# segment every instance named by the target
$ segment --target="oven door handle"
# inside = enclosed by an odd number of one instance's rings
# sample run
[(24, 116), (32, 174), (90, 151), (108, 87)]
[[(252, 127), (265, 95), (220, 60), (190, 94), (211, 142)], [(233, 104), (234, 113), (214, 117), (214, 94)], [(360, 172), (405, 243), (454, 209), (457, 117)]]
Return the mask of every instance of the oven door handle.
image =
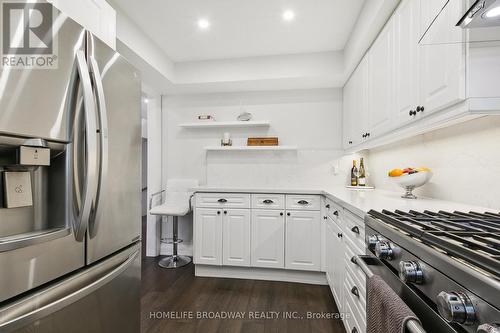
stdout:
[[(371, 270), (366, 262), (366, 259), (372, 258), (370, 256), (366, 255), (356, 255), (351, 258), (351, 262), (352, 262), (359, 266), (360, 268), (365, 274), (368, 278), (372, 277), (374, 274)], [(406, 322), (406, 327), (410, 333), (426, 333), (426, 332), (418, 321), (411, 319)]]

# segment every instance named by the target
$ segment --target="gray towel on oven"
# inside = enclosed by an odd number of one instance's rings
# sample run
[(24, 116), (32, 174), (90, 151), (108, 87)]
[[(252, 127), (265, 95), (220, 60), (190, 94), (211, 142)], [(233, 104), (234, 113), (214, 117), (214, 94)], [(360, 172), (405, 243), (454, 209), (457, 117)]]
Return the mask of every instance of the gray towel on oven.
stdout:
[(413, 319), (421, 323), (416, 316), (391, 288), (377, 275), (373, 275), (368, 281), (367, 299), (367, 333), (403, 333), (406, 329), (406, 324), (408, 320)]

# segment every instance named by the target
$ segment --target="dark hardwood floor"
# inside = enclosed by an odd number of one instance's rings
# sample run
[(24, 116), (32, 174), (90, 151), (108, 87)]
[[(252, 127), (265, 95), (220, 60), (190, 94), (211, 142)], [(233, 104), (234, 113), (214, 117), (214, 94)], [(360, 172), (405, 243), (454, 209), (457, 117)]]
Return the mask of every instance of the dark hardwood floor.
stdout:
[[(268, 332), (318, 332), (345, 333), (341, 319), (307, 319), (307, 313), (335, 316), (338, 310), (327, 286), (322, 286), (291, 283), (249, 280), (194, 277), (194, 265), (191, 264), (183, 268), (172, 270), (161, 269), (157, 264), (157, 258), (143, 258), (142, 271), (141, 328), (143, 333), (158, 332), (201, 332), (205, 333), (216, 332), (247, 332), (251, 333)], [(244, 319), (218, 319), (213, 316), (235, 315), (239, 311)], [(283, 319), (285, 313), (296, 319)], [(211, 318), (196, 318), (203, 315)], [(267, 316), (267, 318), (258, 318), (258, 316)]]

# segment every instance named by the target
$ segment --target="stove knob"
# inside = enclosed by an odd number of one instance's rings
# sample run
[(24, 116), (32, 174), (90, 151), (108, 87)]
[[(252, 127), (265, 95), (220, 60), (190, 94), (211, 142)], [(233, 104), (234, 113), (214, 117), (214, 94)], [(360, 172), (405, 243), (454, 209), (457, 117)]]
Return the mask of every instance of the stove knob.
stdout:
[(370, 251), (374, 251), (375, 249), (376, 244), (381, 240), (381, 237), (377, 235), (370, 235), (368, 236), (367, 237), (367, 244), (368, 248)]
[(466, 294), (459, 292), (450, 292), (448, 293), (443, 291), (438, 294), (437, 299), (437, 304), (438, 310), (441, 316), (447, 321), (466, 325), (472, 325), (475, 321), (475, 310), (470, 299)]
[(390, 242), (386, 241), (380, 241), (376, 243), (375, 248), (375, 252), (376, 256), (380, 259), (392, 260), (394, 257), (394, 251), (393, 246)]
[(479, 333), (500, 333), (500, 324), (484, 324), (479, 326), (476, 332)]
[(414, 261), (401, 261), (399, 264), (399, 269), (400, 267), (399, 274), (400, 280), (406, 283), (422, 284), (424, 281), (423, 271), (418, 262)]

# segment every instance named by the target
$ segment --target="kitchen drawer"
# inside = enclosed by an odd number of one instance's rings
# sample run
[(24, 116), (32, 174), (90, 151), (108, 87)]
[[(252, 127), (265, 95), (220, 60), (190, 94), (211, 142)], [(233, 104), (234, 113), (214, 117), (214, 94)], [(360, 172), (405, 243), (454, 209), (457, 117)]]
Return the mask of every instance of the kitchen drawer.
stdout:
[(350, 220), (364, 230), (365, 228), (365, 226), (364, 219), (354, 214), (348, 210), (346, 209), (344, 209), (343, 216), (350, 219)]
[(346, 332), (349, 333), (365, 333), (366, 331), (366, 327), (363, 323), (359, 323), (359, 319), (360, 318), (356, 317), (355, 311), (357, 310), (352, 311), (352, 306), (349, 302), (345, 302), (346, 315), (344, 319), (344, 323), (346, 327)]
[[(344, 282), (344, 288), (345, 288), (344, 292), (347, 298), (352, 298), (353, 303), (358, 309), (361, 314), (365, 315), (366, 311), (366, 286), (362, 284), (354, 278), (358, 275), (354, 275), (350, 273), (352, 272), (346, 271)], [(353, 293), (353, 289), (357, 290), (359, 296), (357, 296)]]
[(342, 220), (343, 230), (345, 238), (349, 239), (356, 249), (357, 254), (364, 254), (365, 244), (365, 232), (364, 223), (361, 225), (355, 222), (359, 222), (355, 220), (351, 216), (344, 212)]
[(196, 207), (209, 208), (250, 208), (250, 194), (238, 193), (197, 193), (196, 196)]
[(346, 246), (345, 249), (345, 253), (344, 257), (346, 274), (350, 275), (357, 284), (361, 291), (364, 296), (366, 293), (366, 277), (365, 273), (361, 270), (357, 264), (352, 262), (351, 259), (355, 254), (350, 247)]
[(365, 308), (361, 308), (360, 303), (356, 296), (351, 293), (351, 288), (349, 280), (345, 278), (344, 282), (345, 292), (345, 308), (349, 311), (351, 319), (354, 319), (355, 325), (360, 331), (364, 332), (366, 329), (366, 312)]
[(342, 212), (343, 211), (342, 207), (331, 200), (329, 199), (325, 199), (325, 211), (327, 216), (328, 216), (338, 224), (340, 223)]
[(286, 195), (286, 210), (320, 210), (320, 195)]
[(252, 200), (252, 208), (257, 209), (285, 209), (285, 195), (277, 194), (252, 194), (251, 198)]

